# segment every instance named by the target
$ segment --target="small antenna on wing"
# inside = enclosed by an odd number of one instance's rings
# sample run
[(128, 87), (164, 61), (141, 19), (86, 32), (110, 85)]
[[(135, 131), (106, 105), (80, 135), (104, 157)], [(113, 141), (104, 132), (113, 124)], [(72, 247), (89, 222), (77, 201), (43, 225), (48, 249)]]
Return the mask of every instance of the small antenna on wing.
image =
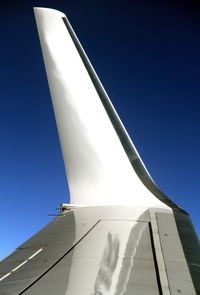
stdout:
[(61, 216), (65, 213), (71, 210), (76, 209), (84, 206), (79, 205), (64, 203), (60, 203), (59, 208), (57, 208), (55, 209), (60, 211), (59, 212), (58, 214), (48, 214), (48, 216)]

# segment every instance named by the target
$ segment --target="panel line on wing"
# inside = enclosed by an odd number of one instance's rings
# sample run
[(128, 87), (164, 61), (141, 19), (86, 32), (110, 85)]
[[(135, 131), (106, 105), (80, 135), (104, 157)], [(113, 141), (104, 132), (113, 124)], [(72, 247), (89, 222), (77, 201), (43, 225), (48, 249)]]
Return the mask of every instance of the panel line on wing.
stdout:
[(26, 291), (37, 282), (47, 273), (56, 265), (65, 257), (82, 241), (97, 225), (100, 221), (99, 219), (89, 230), (86, 234), (82, 236), (78, 242), (76, 243), (63, 255), (50, 267), (43, 273), (34, 281), (31, 284), (18, 294), (19, 295), (23, 294)]

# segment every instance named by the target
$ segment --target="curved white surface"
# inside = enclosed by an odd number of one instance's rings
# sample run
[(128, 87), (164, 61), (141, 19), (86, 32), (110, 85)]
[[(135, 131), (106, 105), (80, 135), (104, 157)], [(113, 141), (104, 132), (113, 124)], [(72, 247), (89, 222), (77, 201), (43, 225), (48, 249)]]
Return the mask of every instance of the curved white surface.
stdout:
[(64, 14), (51, 9), (35, 8), (35, 13), (45, 64), (59, 134), (67, 175), (72, 203), (84, 205), (132, 205), (144, 207), (162, 207), (169, 208), (155, 197), (142, 183), (134, 171), (121, 144), (109, 118), (101, 102), (94, 86), (70, 36), (62, 18)]

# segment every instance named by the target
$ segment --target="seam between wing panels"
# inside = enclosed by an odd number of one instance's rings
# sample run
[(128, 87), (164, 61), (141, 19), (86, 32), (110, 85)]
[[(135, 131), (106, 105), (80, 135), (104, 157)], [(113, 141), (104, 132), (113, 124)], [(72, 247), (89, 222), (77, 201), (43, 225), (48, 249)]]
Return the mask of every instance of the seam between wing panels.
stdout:
[(158, 263), (156, 255), (156, 251), (154, 242), (153, 237), (153, 232), (151, 222), (148, 222), (149, 227), (150, 239), (152, 248), (152, 252), (154, 263), (156, 276), (157, 282), (159, 293), (161, 295), (163, 295), (162, 285), (161, 282), (159, 270)]
[(108, 98), (106, 93), (101, 84), (81, 45), (69, 22), (66, 17), (61, 17), (65, 25), (67, 30), (70, 35), (75, 46), (86, 69), (103, 105), (108, 116), (113, 126), (128, 158), (134, 170), (139, 178), (149, 191), (155, 195), (158, 199), (171, 208), (176, 211), (188, 214), (188, 213), (178, 206), (165, 195), (156, 185), (148, 174), (144, 165), (138, 155), (136, 151), (129, 138), (124, 130), (122, 125), (119, 119), (115, 113), (112, 105)]
[(99, 219), (82, 237), (65, 253), (55, 262), (35, 280), (28, 286), (23, 290), (18, 293), (18, 295), (21, 295), (22, 294), (30, 288), (36, 283), (44, 276), (55, 266), (66, 256), (83, 240), (97, 225), (100, 221)]

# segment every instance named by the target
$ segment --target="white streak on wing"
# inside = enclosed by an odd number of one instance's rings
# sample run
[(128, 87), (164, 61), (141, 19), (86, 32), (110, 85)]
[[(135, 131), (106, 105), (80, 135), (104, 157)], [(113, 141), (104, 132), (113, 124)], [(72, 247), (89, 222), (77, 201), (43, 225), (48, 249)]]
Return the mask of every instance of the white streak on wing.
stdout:
[(41, 248), (32, 255), (27, 259), (30, 260), (33, 258), (43, 250), (43, 248)]
[(1, 281), (7, 277), (12, 273), (10, 272), (8, 273), (2, 277), (0, 278), (0, 282)]
[(7, 277), (13, 273), (17, 270), (21, 268), (22, 266), (28, 262), (43, 250), (43, 248), (41, 248), (38, 250), (33, 254), (17, 266), (8, 273), (1, 277), (0, 280), (1, 281), (5, 279)]
[(12, 269), (11, 273), (16, 271), (17, 270), (22, 266), (28, 262), (28, 260), (26, 260), (24, 261), (16, 267), (13, 269)]

